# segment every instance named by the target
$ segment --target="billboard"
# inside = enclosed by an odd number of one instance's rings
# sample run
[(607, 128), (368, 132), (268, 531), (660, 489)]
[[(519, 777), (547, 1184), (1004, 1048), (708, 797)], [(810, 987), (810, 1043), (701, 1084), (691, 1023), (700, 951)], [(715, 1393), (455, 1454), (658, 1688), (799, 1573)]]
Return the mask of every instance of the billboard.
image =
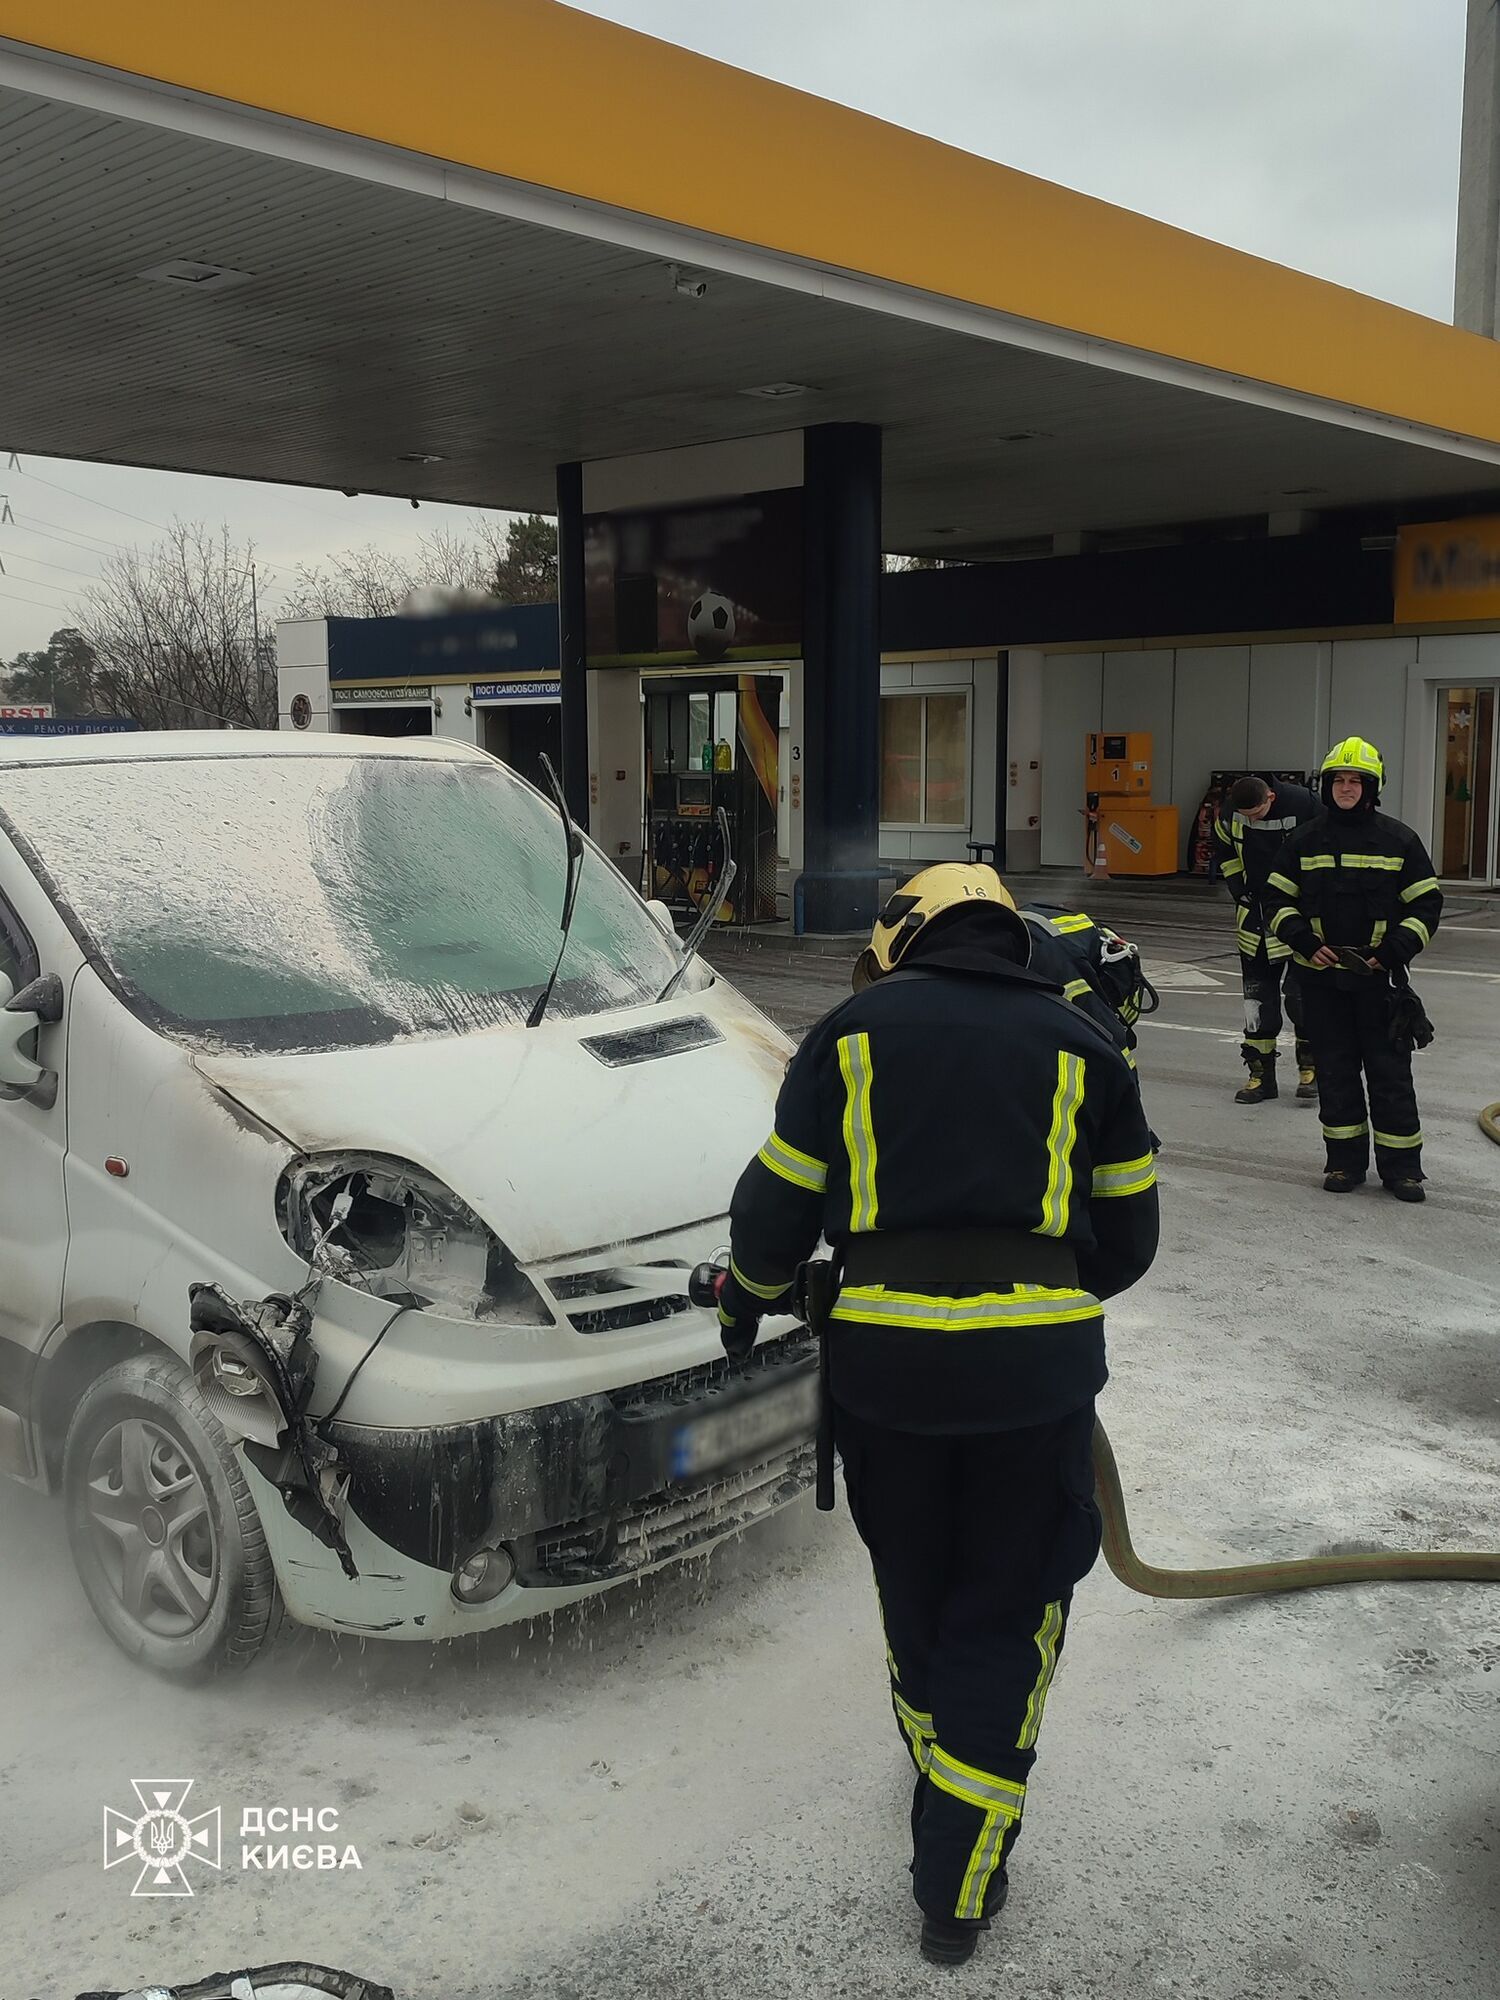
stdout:
[(0, 704), (0, 721), (27, 720), (41, 720), (53, 718), (55, 712), (53, 704), (48, 702), (18, 705)]
[(768, 490), (728, 500), (587, 516), (584, 525), (586, 647), (589, 667), (724, 664), (797, 658), (801, 652), (803, 493), (801, 487)]
[(1489, 622), (1500, 616), (1500, 516), (1486, 516), (1436, 523), (1407, 524), (1398, 529), (1395, 569), (1395, 623)]

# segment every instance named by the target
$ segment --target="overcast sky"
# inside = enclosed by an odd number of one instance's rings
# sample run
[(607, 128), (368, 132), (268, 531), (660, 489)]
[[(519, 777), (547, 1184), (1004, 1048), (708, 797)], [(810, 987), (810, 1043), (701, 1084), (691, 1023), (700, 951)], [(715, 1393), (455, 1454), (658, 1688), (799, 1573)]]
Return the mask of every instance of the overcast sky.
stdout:
[[(586, 0), (589, 11), (1079, 189), (1445, 320), (1451, 314), (1465, 0), (909, 0)], [(460, 509), (334, 495), (27, 458), (20, 471), (0, 469), (0, 490), (31, 526), (0, 525), (0, 660), (44, 643), (111, 544), (148, 541), (175, 516), (228, 523), (237, 538), (253, 537), (262, 571), (281, 574), (364, 540), (409, 549), (420, 531), (470, 518)], [(274, 585), (262, 612), (275, 616)]]

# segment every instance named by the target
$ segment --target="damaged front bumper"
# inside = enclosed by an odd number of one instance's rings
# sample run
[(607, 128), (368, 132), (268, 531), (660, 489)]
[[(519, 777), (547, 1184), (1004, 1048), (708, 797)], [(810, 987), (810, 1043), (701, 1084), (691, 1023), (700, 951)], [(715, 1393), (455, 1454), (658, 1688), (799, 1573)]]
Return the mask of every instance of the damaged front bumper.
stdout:
[[(433, 1639), (482, 1630), (531, 1616), (710, 1546), (766, 1517), (807, 1490), (813, 1482), (817, 1384), (816, 1344), (801, 1330), (761, 1343), (743, 1369), (718, 1360), (621, 1388), (482, 1419), (414, 1429), (334, 1421), (317, 1426), (345, 1478), (341, 1525), (359, 1575), (347, 1577), (336, 1553), (294, 1516), (252, 1452), (246, 1466), (287, 1609), (300, 1622), (388, 1638)], [(463, 1602), (454, 1586), (459, 1570), (486, 1551), (500, 1551), (513, 1580), (485, 1603)]]

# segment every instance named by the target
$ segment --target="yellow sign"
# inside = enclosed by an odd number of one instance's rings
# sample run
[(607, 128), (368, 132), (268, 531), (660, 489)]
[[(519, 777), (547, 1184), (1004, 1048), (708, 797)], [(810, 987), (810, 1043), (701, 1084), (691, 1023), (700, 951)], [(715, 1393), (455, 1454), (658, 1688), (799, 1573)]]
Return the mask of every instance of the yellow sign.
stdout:
[(1446, 522), (1407, 525), (1398, 531), (1395, 576), (1395, 622), (1399, 624), (1500, 620), (1500, 516), (1485, 516)]

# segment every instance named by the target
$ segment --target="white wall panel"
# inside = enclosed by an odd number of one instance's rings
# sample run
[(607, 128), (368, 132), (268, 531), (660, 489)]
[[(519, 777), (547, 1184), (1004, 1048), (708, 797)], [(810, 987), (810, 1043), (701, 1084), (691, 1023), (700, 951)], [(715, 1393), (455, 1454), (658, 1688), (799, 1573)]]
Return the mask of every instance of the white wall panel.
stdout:
[(1183, 865), (1196, 813), (1213, 770), (1243, 766), (1247, 760), (1250, 666), (1248, 646), (1178, 648), (1176, 657), (1173, 745), (1169, 791), (1164, 787), (1165, 774), (1158, 763), (1155, 802), (1175, 804), (1179, 814), (1179, 865)]
[(1172, 650), (1111, 652), (1104, 655), (1101, 728), (1112, 732), (1145, 731), (1152, 736), (1152, 753), (1158, 802), (1165, 802), (1165, 786), (1169, 781), (1172, 761), (1174, 657)]
[(1078, 866), (1082, 853), (1082, 822), (1080, 816), (1085, 794), (1085, 737), (1101, 728), (1103, 657), (1100, 653), (1046, 655), (1043, 666), (1042, 782), (1042, 866)]
[(1317, 642), (1254, 644), (1250, 649), (1249, 711), (1246, 763), (1251, 770), (1315, 769), (1323, 753), (1320, 700), (1329, 671), (1328, 646)]
[(1403, 816), (1402, 797), (1406, 738), (1408, 669), (1417, 661), (1418, 639), (1413, 636), (1388, 639), (1339, 641), (1333, 642), (1332, 690), (1329, 719), (1329, 744), (1355, 734), (1373, 742), (1382, 751), (1388, 778), (1383, 796), (1384, 809), (1397, 817)]

